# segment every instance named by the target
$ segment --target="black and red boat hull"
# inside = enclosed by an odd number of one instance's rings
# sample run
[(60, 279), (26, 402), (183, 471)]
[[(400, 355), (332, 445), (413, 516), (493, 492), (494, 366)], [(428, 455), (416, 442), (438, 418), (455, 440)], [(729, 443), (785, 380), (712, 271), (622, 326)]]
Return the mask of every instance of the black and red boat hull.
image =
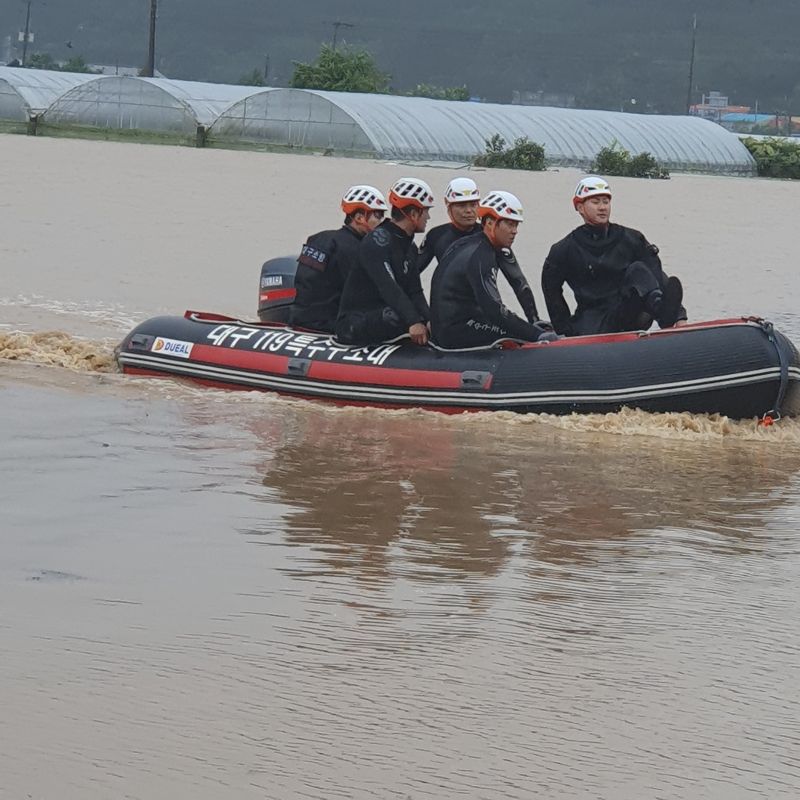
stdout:
[(172, 375), (215, 386), (266, 391), (356, 405), (425, 408), (448, 412), (491, 410), (554, 414), (612, 412), (628, 406), (655, 412), (719, 413), (736, 419), (800, 412), (800, 357), (791, 342), (767, 323), (752, 319), (720, 320), (648, 333), (641, 332), (563, 339), (554, 342), (465, 351), (444, 351), (403, 342), (360, 348), (342, 346), (328, 336), (299, 331), (274, 323), (251, 323), (212, 314), (188, 312), (182, 317), (156, 317), (141, 324), (123, 339), (116, 356), (123, 371), (131, 374)]

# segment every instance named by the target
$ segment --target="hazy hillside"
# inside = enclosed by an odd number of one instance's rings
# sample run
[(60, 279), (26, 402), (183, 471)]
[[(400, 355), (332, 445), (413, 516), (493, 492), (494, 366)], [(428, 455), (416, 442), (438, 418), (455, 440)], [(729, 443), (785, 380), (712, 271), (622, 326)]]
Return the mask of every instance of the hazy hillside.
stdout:
[[(401, 91), (421, 82), (443, 85), (467, 84), (474, 95), (507, 103), (513, 90), (556, 92), (575, 96), (578, 106), (620, 108), (643, 110), (683, 112), (687, 97), (692, 14), (698, 15), (694, 97), (715, 88), (736, 102), (751, 105), (758, 99), (760, 110), (800, 110), (800, 49), (796, 44), (800, 21), (800, 4), (795, 0), (674, 0), (670, 3), (636, 0), (460, 0), (409, 0), (396, 4), (367, 4), (350, 0), (300, 0), (292, 4), (273, 0), (159, 0), (157, 67), (170, 77), (231, 82), (269, 60), (270, 82), (284, 86), (292, 73), (291, 60), (313, 60), (322, 41), (330, 41), (337, 20), (355, 25), (339, 28), (339, 40), (372, 50), (382, 68), (393, 75), (393, 86)], [(32, 0), (30, 25), (36, 36), (33, 48), (61, 60), (80, 53), (89, 62), (134, 65), (144, 64), (150, 0)], [(25, 22), (26, 0), (0, 0), (0, 35), (15, 38)]]

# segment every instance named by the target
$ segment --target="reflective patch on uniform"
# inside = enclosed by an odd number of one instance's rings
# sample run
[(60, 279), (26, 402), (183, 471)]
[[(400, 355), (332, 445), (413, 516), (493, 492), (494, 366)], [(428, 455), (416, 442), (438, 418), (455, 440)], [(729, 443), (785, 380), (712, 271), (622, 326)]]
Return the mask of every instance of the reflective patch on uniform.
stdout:
[(390, 234), (385, 228), (377, 227), (372, 231), (371, 235), (374, 242), (381, 247), (385, 247), (389, 245), (390, 241)]
[(329, 256), (325, 251), (305, 243), (298, 259), (299, 263), (319, 271), (324, 271), (327, 265)]

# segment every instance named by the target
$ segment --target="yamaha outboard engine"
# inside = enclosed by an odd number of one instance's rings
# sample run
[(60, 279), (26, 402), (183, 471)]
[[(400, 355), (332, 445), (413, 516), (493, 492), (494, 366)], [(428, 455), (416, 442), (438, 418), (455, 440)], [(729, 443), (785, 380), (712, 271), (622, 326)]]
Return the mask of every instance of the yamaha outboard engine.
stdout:
[(297, 256), (284, 256), (268, 260), (262, 265), (260, 279), (258, 313), (259, 319), (263, 322), (274, 322), (289, 323), (290, 310), (296, 296), (295, 283), (295, 276), (297, 265)]

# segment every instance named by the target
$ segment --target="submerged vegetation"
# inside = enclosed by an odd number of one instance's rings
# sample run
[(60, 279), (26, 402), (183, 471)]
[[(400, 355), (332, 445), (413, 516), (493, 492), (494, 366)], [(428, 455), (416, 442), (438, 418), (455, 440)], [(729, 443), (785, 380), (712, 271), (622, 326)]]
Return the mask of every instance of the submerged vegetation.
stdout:
[(516, 138), (512, 147), (506, 147), (506, 141), (500, 134), (496, 134), (485, 141), (486, 149), (484, 153), (475, 157), (472, 163), (476, 166), (505, 168), (534, 171), (542, 171), (546, 169), (545, 151), (543, 145), (531, 141), (526, 137)]
[(593, 172), (604, 175), (630, 177), (664, 179), (669, 178), (669, 173), (648, 151), (633, 156), (616, 141), (610, 145), (601, 149), (597, 154), (591, 168)]
[(759, 176), (795, 179), (800, 179), (800, 142), (774, 138), (764, 139), (746, 138), (743, 142), (755, 160)]
[[(498, 133), (485, 141), (485, 152), (473, 158), (472, 163), (476, 166), (505, 168), (534, 171), (541, 171), (547, 169), (547, 164), (544, 146), (531, 141), (526, 137), (517, 138), (511, 147), (507, 147), (505, 139)], [(603, 175), (662, 179), (669, 178), (669, 172), (649, 153), (645, 152), (633, 156), (615, 141), (609, 146), (601, 149), (597, 154), (591, 166), (592, 171)]]

